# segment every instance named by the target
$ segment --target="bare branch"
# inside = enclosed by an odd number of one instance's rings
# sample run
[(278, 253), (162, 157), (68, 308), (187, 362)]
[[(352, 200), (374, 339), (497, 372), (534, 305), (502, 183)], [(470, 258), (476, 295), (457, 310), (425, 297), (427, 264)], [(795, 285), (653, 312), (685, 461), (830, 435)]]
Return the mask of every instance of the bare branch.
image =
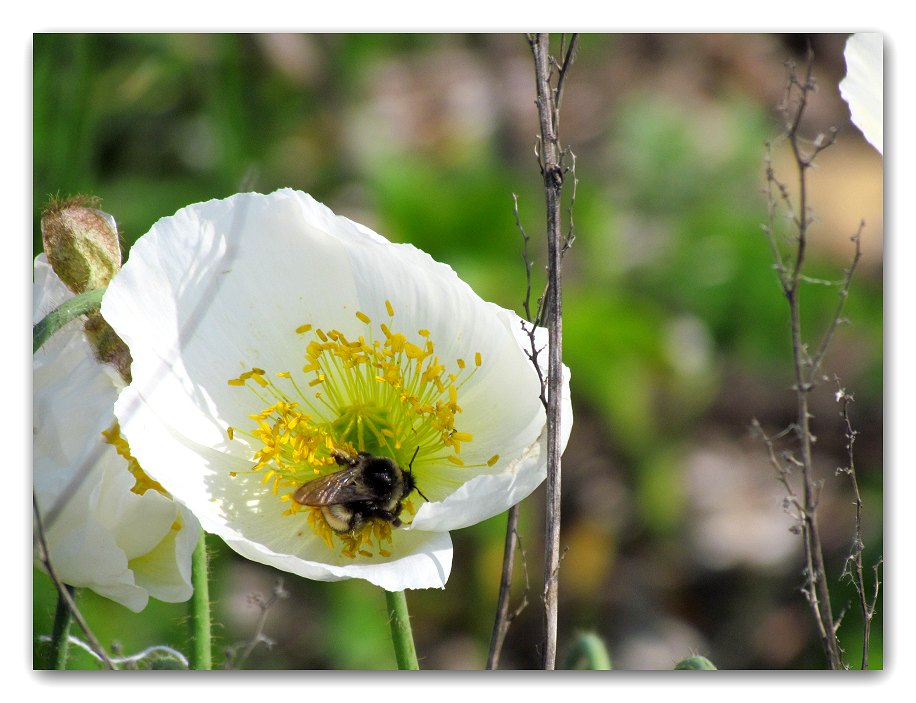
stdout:
[[(565, 34), (561, 39), (562, 64), (549, 54), (549, 36), (526, 34), (535, 62), (538, 116), (541, 129), (535, 144), (534, 153), (546, 186), (548, 251), (547, 282), (543, 293), (538, 299), (534, 317), (531, 310), (532, 266), (528, 246), (530, 239), (520, 222), (517, 196), (513, 195), (515, 222), (524, 242), (522, 256), (526, 269), (526, 290), (523, 305), (527, 319), (520, 324), (530, 342), (526, 354), (533, 364), (540, 383), (540, 398), (547, 414), (548, 456), (548, 480), (547, 535), (545, 551), (545, 629), (544, 668), (554, 669), (556, 654), (556, 602), (559, 556), (559, 487), (560, 465), (559, 430), (560, 396), (562, 385), (560, 263), (575, 239), (572, 215), (576, 191), (575, 156), (569, 149), (561, 149), (558, 137), (559, 111), (566, 79), (578, 46), (578, 35), (572, 35), (567, 46)], [(517, 534), (514, 526), (517, 519), (517, 507), (509, 512), (499, 601), (487, 667), (495, 669), (506, 630), (515, 616), (508, 612), (508, 599)], [(561, 238), (560, 202), (563, 183), (568, 174), (572, 175), (571, 199), (568, 210), (569, 224), (566, 236)], [(536, 331), (545, 324), (548, 328), (548, 358), (546, 375), (540, 360), (544, 347), (537, 344)], [(528, 604), (526, 596), (515, 614)], [(551, 78), (557, 79), (552, 89)]]
[(498, 599), (497, 613), (491, 638), (490, 646), (486, 668), (491, 671), (497, 669), (502, 648), (508, 629), (512, 622), (528, 605), (527, 595), (529, 587), (528, 583), (527, 564), (524, 564), (526, 585), (525, 590), (520, 603), (514, 611), (509, 612), (509, 603), (511, 592), (511, 582), (514, 565), (514, 553), (518, 547), (524, 563), (524, 552), (521, 548), (517, 527), (518, 523), (519, 503), (508, 510), (507, 533), (504, 549), (503, 568)]
[(875, 613), (877, 597), (880, 591), (880, 581), (878, 571), (879, 563), (874, 566), (874, 587), (870, 597), (866, 590), (862, 555), (865, 547), (863, 532), (863, 504), (859, 490), (855, 466), (854, 445), (858, 432), (853, 429), (848, 408), (855, 399), (840, 386), (839, 379), (834, 378), (837, 386), (836, 399), (841, 406), (840, 415), (844, 419), (848, 465), (837, 470), (838, 473), (848, 475), (853, 489), (855, 510), (855, 533), (852, 546), (844, 568), (843, 576), (849, 579), (856, 591), (863, 621), (863, 639), (861, 669), (867, 669), (871, 628), (871, 623)]
[(851, 239), (854, 243), (855, 249), (853, 259), (845, 274), (840, 290), (837, 308), (817, 350), (811, 359), (809, 373), (809, 382), (813, 383), (819, 371), (828, 347), (838, 326), (843, 320), (843, 312), (847, 299), (853, 275), (861, 258), (861, 251), (860, 236), (864, 226), (864, 220)]
[[(816, 513), (822, 484), (814, 478), (812, 447), (815, 440), (810, 423), (809, 397), (816, 384), (819, 369), (840, 319), (853, 272), (860, 257), (858, 234), (854, 238), (857, 252), (841, 287), (840, 304), (815, 354), (810, 356), (802, 335), (800, 305), (800, 283), (806, 281), (803, 271), (806, 261), (809, 227), (813, 220), (809, 212), (807, 173), (817, 155), (835, 142), (836, 133), (833, 129), (828, 138), (821, 134), (810, 144), (801, 137), (800, 127), (810, 94), (815, 88), (813, 77), (813, 55), (809, 50), (808, 63), (804, 76), (800, 78), (793, 65), (789, 64), (784, 97), (779, 109), (784, 116), (785, 136), (793, 152), (798, 182), (798, 202), (795, 206), (786, 187), (777, 179), (773, 170), (768, 146), (766, 177), (767, 181), (768, 224), (765, 228), (782, 290), (788, 302), (789, 310), (797, 412), (793, 429), (798, 445), (798, 456), (789, 453), (778, 460), (773, 442), (763, 435), (779, 479), (786, 488), (788, 505), (793, 509), (803, 541), (805, 560), (803, 592), (810, 605), (830, 669), (845, 669), (833, 617)], [(777, 202), (790, 214), (795, 231), (794, 250), (784, 259), (777, 237)], [(793, 488), (789, 477), (791, 468), (799, 469), (800, 496)]]
[(551, 88), (552, 65), (558, 65), (549, 57), (549, 36), (545, 34), (528, 35), (535, 66), (536, 98), (540, 127), (539, 160), (545, 190), (548, 261), (548, 285), (544, 300), (546, 322), (548, 327), (547, 418), (547, 496), (544, 575), (545, 631), (543, 657), (543, 669), (554, 669), (556, 660), (558, 577), (559, 557), (561, 449), (559, 440), (562, 381), (562, 309), (561, 280), (562, 244), (560, 202), (565, 173), (562, 161), (564, 152), (560, 146), (557, 128), (559, 121), (559, 107), (557, 99), (561, 94), (560, 77), (564, 80), (574, 53), (577, 37), (572, 37), (563, 64), (558, 67), (558, 86)]

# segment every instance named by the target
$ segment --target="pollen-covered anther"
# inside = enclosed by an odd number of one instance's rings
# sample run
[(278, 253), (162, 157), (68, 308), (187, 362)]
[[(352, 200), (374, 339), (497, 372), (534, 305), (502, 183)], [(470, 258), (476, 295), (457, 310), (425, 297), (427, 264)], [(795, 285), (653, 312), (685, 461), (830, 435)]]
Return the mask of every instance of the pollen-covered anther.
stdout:
[(117, 452), (127, 463), (127, 468), (135, 479), (135, 483), (130, 490), (141, 496), (149, 490), (154, 490), (168, 497), (168, 492), (156, 481), (145, 473), (139, 463), (132, 455), (128, 444), (121, 434), (119, 422), (115, 421), (108, 429), (102, 432), (105, 442), (115, 447)]

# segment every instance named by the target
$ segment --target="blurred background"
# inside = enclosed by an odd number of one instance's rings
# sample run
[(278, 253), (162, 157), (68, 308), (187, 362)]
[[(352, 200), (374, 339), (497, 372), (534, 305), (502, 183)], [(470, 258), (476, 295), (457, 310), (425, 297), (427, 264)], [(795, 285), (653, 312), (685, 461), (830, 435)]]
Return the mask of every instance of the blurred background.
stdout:
[[(670, 669), (678, 660), (698, 652), (725, 669), (823, 669), (824, 661), (802, 587), (802, 552), (763, 444), (749, 432), (755, 417), (771, 435), (789, 426), (795, 415), (788, 316), (764, 233), (766, 142), (773, 141), (773, 165), (783, 182), (796, 181), (775, 107), (783, 96), (787, 59), (803, 64), (807, 45), (813, 48), (818, 86), (802, 131), (812, 138), (835, 125), (839, 138), (809, 175), (814, 216), (808, 274), (819, 281), (840, 281), (854, 251), (849, 240), (863, 219), (863, 257), (824, 369), (829, 379), (812, 396), (816, 462), (823, 484), (819, 515), (836, 614), (845, 611), (839, 635), (851, 667), (859, 666), (862, 624), (853, 587), (840, 576), (853, 540), (855, 516), (848, 479), (834, 475), (848, 460), (833, 375), (855, 396), (856, 464), (864, 505), (865, 567), (883, 554), (883, 370), (883, 161), (853, 126), (839, 92), (846, 35), (676, 34), (584, 35), (568, 80), (559, 136), (576, 153), (575, 243), (564, 263), (564, 359), (571, 370), (575, 425), (564, 457), (559, 669), (578, 632), (594, 631), (607, 643), (615, 669)], [(34, 254), (41, 250), (39, 215), (49, 195), (95, 194), (116, 219), (128, 244), (183, 205), (244, 191), (295, 187), (393, 240), (415, 244), (454, 268), (482, 297), (524, 314), (525, 273), (512, 196), (531, 241), (536, 290), (542, 286), (544, 202), (534, 148), (537, 130), (532, 59), (523, 35), (353, 34), (302, 35), (41, 34), (34, 36)], [(217, 665), (224, 650), (251, 641), (260, 612), (254, 600), (268, 597), (280, 577), (290, 596), (269, 610), (263, 633), (275, 644), (255, 647), (246, 668), (394, 669), (382, 591), (364, 582), (312, 583), (242, 559), (212, 538)], [(479, 669), (485, 665), (497, 595), (506, 519), (504, 515), (452, 534), (456, 551), (447, 589), (407, 593), (422, 668)], [(522, 503), (522, 550), (512, 603), (530, 602), (509, 629), (500, 668), (537, 669), (540, 659), (544, 487)], [(187, 605), (154, 602), (140, 615), (84, 591), (79, 604), (102, 643), (132, 654), (154, 643), (186, 650)], [(803, 323), (809, 345), (816, 346), (836, 307), (838, 286), (812, 282), (803, 289)], [(34, 570), (33, 638), (50, 633), (56, 597), (48, 577)], [(872, 629), (870, 667), (882, 667), (882, 604)], [(77, 667), (95, 665), (72, 649)]]

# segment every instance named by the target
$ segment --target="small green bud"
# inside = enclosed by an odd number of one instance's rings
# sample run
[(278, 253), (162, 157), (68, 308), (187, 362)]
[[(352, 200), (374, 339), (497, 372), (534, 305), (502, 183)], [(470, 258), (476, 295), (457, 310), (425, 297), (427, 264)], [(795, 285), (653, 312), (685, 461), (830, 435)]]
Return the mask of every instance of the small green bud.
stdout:
[(580, 632), (575, 637), (566, 660), (566, 669), (611, 670), (612, 666), (611, 659), (604, 641), (596, 634), (592, 632)]
[(696, 655), (686, 658), (677, 663), (674, 670), (717, 670), (717, 668), (711, 661), (704, 657)]
[(113, 217), (97, 208), (98, 199), (86, 196), (76, 196), (62, 201), (53, 198), (41, 217), (41, 228), (44, 251), (54, 271), (71, 291), (77, 294), (87, 291), (105, 287), (121, 267), (121, 253), (117, 227)]

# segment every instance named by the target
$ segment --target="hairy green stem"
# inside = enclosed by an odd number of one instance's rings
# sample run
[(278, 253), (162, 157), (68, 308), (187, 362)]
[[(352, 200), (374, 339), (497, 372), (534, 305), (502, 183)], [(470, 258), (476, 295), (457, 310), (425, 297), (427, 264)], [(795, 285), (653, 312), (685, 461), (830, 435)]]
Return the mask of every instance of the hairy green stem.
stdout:
[(189, 668), (195, 670), (210, 670), (212, 666), (212, 652), (210, 608), (208, 574), (208, 559), (206, 547), (206, 533), (201, 529), (198, 543), (192, 558), (192, 580), (193, 592), (190, 604), (190, 632), (191, 644), (189, 660)]
[(405, 593), (401, 591), (394, 592), (386, 590), (386, 601), (393, 645), (399, 670), (418, 670), (419, 668), (409, 617)]
[[(73, 619), (68, 603), (63, 595), (59, 593), (52, 633), (51, 646), (48, 660), (49, 668), (57, 670), (65, 670), (68, 656), (70, 627)], [(75, 589), (71, 586), (65, 586), (71, 597), (75, 599)]]
[(50, 313), (33, 327), (33, 354), (57, 331), (73, 319), (99, 309), (105, 289), (95, 289), (78, 295), (64, 303)]

